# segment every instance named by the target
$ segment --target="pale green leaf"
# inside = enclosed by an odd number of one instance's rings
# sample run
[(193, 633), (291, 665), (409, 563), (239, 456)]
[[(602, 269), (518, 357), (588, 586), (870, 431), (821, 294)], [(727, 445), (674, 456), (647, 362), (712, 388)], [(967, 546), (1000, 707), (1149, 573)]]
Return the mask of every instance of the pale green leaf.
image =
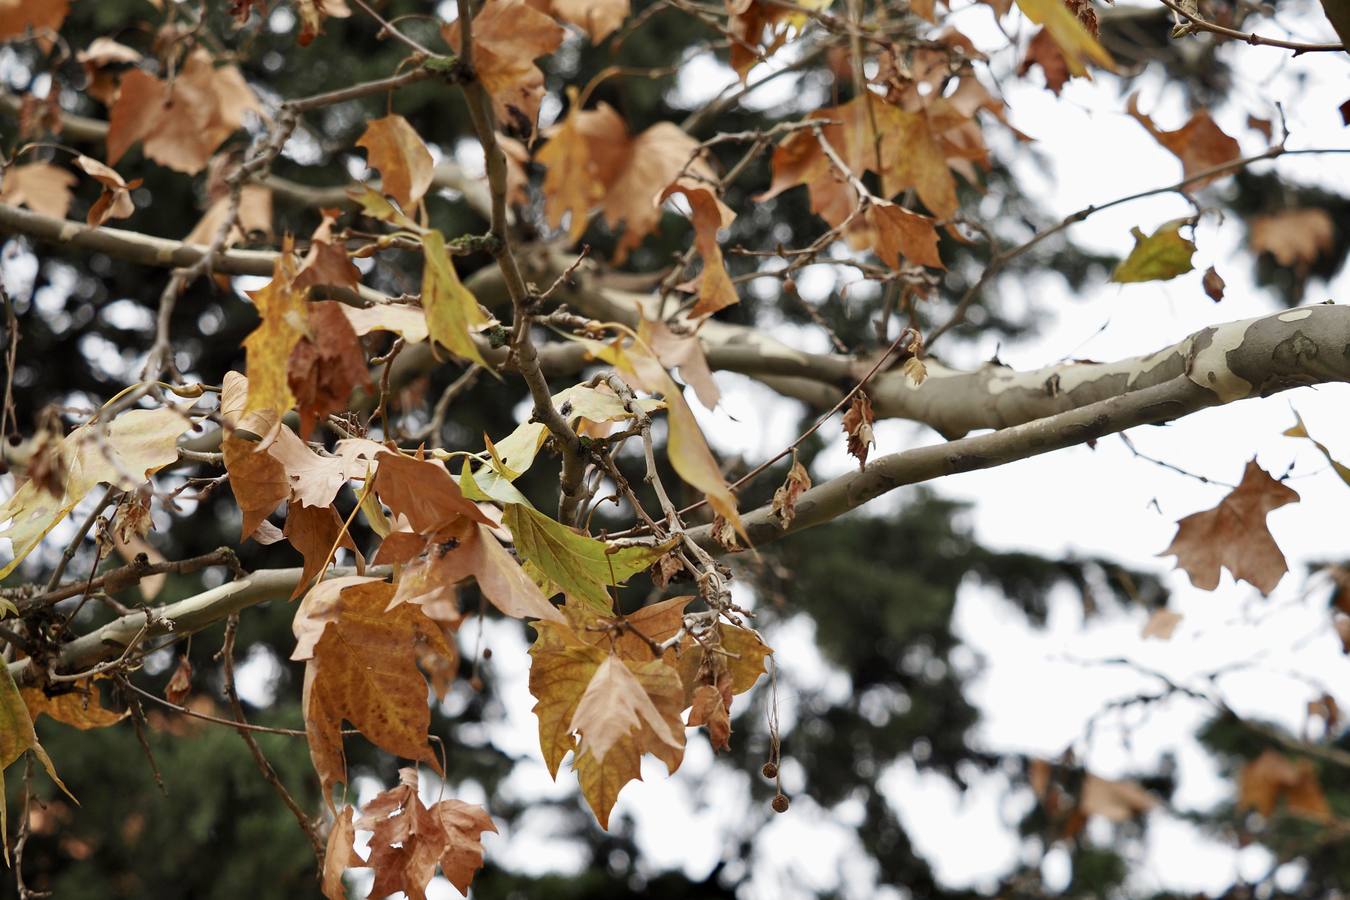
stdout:
[(1193, 269), (1192, 256), (1196, 250), (1195, 243), (1180, 236), (1179, 230), (1188, 220), (1176, 220), (1160, 226), (1152, 235), (1147, 236), (1137, 227), (1132, 229), (1136, 244), (1130, 254), (1114, 271), (1111, 280), (1118, 283), (1130, 283), (1172, 279)]

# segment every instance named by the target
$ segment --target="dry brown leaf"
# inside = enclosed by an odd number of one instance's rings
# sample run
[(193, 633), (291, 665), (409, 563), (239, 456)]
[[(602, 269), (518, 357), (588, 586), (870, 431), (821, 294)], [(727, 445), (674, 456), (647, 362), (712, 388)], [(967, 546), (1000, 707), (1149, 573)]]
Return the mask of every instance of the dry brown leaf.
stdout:
[(309, 303), (308, 330), (293, 347), (287, 365), (288, 386), (295, 397), (300, 417), (299, 436), (307, 437), (314, 424), (330, 414), (345, 410), (353, 390), (360, 386), (369, 390), (373, 388), (360, 340), (342, 309), (344, 305), (335, 301), (322, 301)]
[[(312, 758), (326, 797), (332, 784), (348, 780), (340, 723), (345, 719), (374, 744), (395, 755), (426, 763), (439, 773), (438, 757), (427, 741), (430, 716), (427, 681), (416, 665), (418, 647), (426, 647), (443, 656), (452, 655), (440, 629), (416, 606), (405, 604), (387, 611), (395, 589), (393, 584), (370, 580), (346, 585), (328, 604), (310, 603), (311, 595), (325, 587), (323, 582), (306, 596), (296, 617), (297, 648), (291, 659), (307, 659), (302, 703)], [(315, 642), (311, 636), (316, 629), (320, 635)]]
[[(1182, 128), (1172, 131), (1165, 131), (1157, 127), (1151, 118), (1139, 111), (1137, 92), (1128, 99), (1127, 110), (1159, 143), (1179, 158), (1182, 163), (1184, 176), (1189, 177), (1197, 173), (1238, 159), (1241, 154), (1239, 143), (1222, 131), (1205, 110), (1196, 110)], [(1192, 192), (1219, 179), (1223, 175), (1214, 175), (1189, 183), (1184, 190)]]
[(796, 504), (799, 497), (812, 486), (808, 471), (796, 459), (794, 451), (793, 463), (784, 482), (775, 492), (771, 505), (770, 516), (784, 530), (789, 528), (796, 515)]
[(1068, 63), (1055, 40), (1046, 29), (1041, 29), (1033, 37), (1028, 46), (1017, 73), (1020, 77), (1026, 75), (1032, 67), (1038, 65), (1042, 68), (1047, 89), (1058, 96), (1071, 76)]
[(1219, 302), (1223, 299), (1225, 286), (1225, 282), (1212, 265), (1205, 272), (1202, 279), (1202, 285), (1205, 292), (1215, 303)]
[[(221, 246), (227, 248), (246, 241), (268, 241), (272, 235), (272, 193), (270, 189), (260, 185), (249, 184), (242, 186), (237, 214)], [(213, 201), (203, 216), (184, 239), (186, 243), (210, 246), (226, 225), (232, 204), (227, 195)]]
[(327, 900), (348, 900), (348, 895), (341, 877), (348, 867), (363, 867), (366, 863), (356, 852), (354, 847), (355, 835), (352, 806), (345, 806), (337, 815), (328, 836), (321, 875), (321, 889)]
[(304, 592), (313, 579), (320, 576), (326, 563), (335, 555), (335, 544), (351, 550), (358, 560), (358, 571), (363, 570), (362, 557), (350, 535), (343, 527), (343, 520), (334, 507), (307, 506), (293, 500), (289, 505), (283, 531), (284, 536), (296, 550), (302, 554), (304, 562), (302, 575), (291, 594), (292, 599)]
[(411, 212), (432, 184), (434, 161), (424, 142), (406, 119), (399, 115), (393, 114), (369, 122), (363, 135), (356, 142), (356, 146), (367, 149), (369, 165), (381, 173), (381, 192), (394, 198), (405, 212)]
[(633, 140), (626, 165), (614, 180), (606, 185), (607, 190), (604, 200), (604, 213), (607, 224), (615, 230), (622, 223), (625, 229), (616, 246), (615, 265), (622, 264), (628, 253), (657, 228), (661, 216), (659, 196), (681, 173), (710, 178), (715, 177), (707, 165), (697, 158), (700, 151), (699, 142), (671, 122), (658, 122)]
[(865, 391), (859, 390), (854, 396), (842, 420), (843, 429), (847, 437), (847, 448), (849, 453), (858, 459), (860, 468), (865, 467), (870, 448), (876, 444), (873, 432), (874, 415), (869, 397)]
[(103, 190), (100, 196), (91, 207), (87, 215), (87, 223), (96, 226), (100, 225), (113, 218), (120, 219), (129, 217), (134, 211), (134, 205), (129, 192), (141, 184), (140, 178), (128, 183), (115, 170), (89, 157), (81, 155), (76, 158), (75, 164), (102, 185)]
[[(543, 74), (533, 60), (554, 53), (567, 33), (554, 20), (524, 0), (488, 0), (473, 19), (474, 66), (478, 77), (491, 98), (498, 125), (509, 134), (529, 139), (533, 137), (540, 105), (545, 92)], [(454, 49), (459, 50), (460, 30), (458, 21), (442, 28), (446, 41)]]
[(216, 67), (209, 53), (199, 48), (191, 53), (170, 85), (138, 69), (129, 70), (122, 78), (117, 98), (110, 112), (107, 146), (109, 164), (115, 164), (134, 143), (142, 142), (145, 156), (165, 166), (190, 175), (205, 170), (213, 154), (232, 133), (242, 126), (246, 112), (262, 113), (262, 106), (235, 65)]
[(679, 370), (680, 377), (692, 388), (700, 402), (710, 410), (715, 408), (720, 399), (720, 391), (713, 377), (701, 342), (696, 333), (678, 334), (666, 323), (658, 319), (644, 321), (642, 336), (649, 349), (654, 353), (662, 366)]
[(456, 800), (442, 800), (427, 807), (419, 799), (417, 769), (404, 767), (400, 772), (400, 785), (376, 796), (364, 808), (354, 827), (373, 832), (370, 858), (360, 865), (374, 869), (375, 876), (369, 897), (383, 897), (402, 892), (411, 900), (425, 900), (427, 887), (438, 864), (443, 874), (461, 894), (467, 895), (474, 876), (483, 864), (482, 832), (498, 830), (484, 809)]
[(1282, 799), (1288, 813), (1324, 823), (1331, 821), (1332, 815), (1311, 760), (1303, 759), (1296, 762), (1274, 750), (1267, 750), (1257, 759), (1246, 764), (1239, 775), (1238, 810), (1254, 809), (1263, 816), (1270, 817)]
[(703, 262), (703, 268), (699, 280), (698, 300), (688, 315), (692, 318), (698, 318), (712, 314), (739, 301), (735, 288), (726, 270), (723, 257), (717, 238), (718, 230), (730, 227), (736, 215), (722, 202), (710, 185), (702, 182), (681, 178), (667, 187), (659, 196), (662, 203), (675, 193), (683, 194), (690, 204), (695, 235), (695, 245)]
[(35, 162), (21, 165), (13, 165), (5, 170), (3, 182), (0, 186), (0, 202), (16, 206), (25, 206), (41, 214), (64, 219), (69, 211), (72, 199), (72, 189), (79, 179), (67, 170), (45, 162)]
[(374, 482), (374, 491), (395, 516), (404, 515), (415, 531), (432, 539), (462, 518), (491, 527), (493, 523), (483, 515), (475, 503), (465, 498), (459, 487), (439, 461), (415, 459), (387, 450), (377, 458), (378, 467)]
[(1288, 210), (1254, 218), (1249, 222), (1249, 244), (1254, 253), (1270, 253), (1279, 265), (1304, 270), (1334, 246), (1335, 226), (1331, 217), (1326, 210), (1319, 208), (1305, 208)]
[(688, 723), (690, 727), (707, 726), (710, 742), (715, 750), (730, 750), (729, 739), (732, 732), (728, 709), (729, 698), (716, 686), (709, 684), (700, 684), (694, 692)]
[[(54, 34), (59, 31), (69, 10), (69, 0), (5, 0), (0, 6), (0, 41), (22, 35), (31, 28), (35, 32)], [(51, 38), (43, 36), (41, 40), (43, 48), (50, 47)]]
[(1248, 581), (1268, 596), (1288, 569), (1286, 561), (1269, 530), (1266, 520), (1268, 512), (1300, 499), (1297, 492), (1273, 478), (1254, 461), (1248, 462), (1241, 483), (1213, 509), (1189, 515), (1179, 521), (1177, 534), (1162, 556), (1176, 555), (1178, 568), (1186, 570), (1193, 585), (1204, 590), (1214, 590), (1219, 584), (1221, 568), (1227, 568), (1234, 578)]
[(938, 236), (931, 218), (911, 212), (896, 204), (881, 201), (870, 203), (864, 214), (864, 222), (851, 229), (848, 234), (849, 243), (856, 249), (870, 247), (892, 269), (899, 269), (903, 262), (942, 269), (943, 265), (937, 250)]
[(301, 29), (296, 42), (303, 47), (309, 45), (315, 37), (323, 33), (322, 23), (325, 18), (347, 18), (352, 14), (345, 0), (296, 0), (301, 22)]
[(181, 706), (191, 691), (191, 681), (193, 673), (193, 667), (187, 654), (183, 653), (180, 657), (174, 672), (164, 690), (165, 698), (171, 703)]

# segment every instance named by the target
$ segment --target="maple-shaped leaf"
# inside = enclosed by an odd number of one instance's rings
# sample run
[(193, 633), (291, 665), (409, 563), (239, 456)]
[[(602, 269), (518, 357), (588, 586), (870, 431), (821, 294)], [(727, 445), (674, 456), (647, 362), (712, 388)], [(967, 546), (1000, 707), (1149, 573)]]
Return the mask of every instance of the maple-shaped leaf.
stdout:
[(237, 67), (230, 65), (216, 67), (209, 53), (200, 48), (192, 52), (170, 84), (135, 68), (123, 75), (116, 100), (110, 113), (107, 141), (108, 163), (113, 166), (135, 142), (142, 142), (145, 156), (167, 167), (190, 175), (204, 169), (219, 146), (243, 124), (246, 112), (261, 113), (261, 105)]
[(1318, 449), (1344, 483), (1350, 486), (1350, 467), (1336, 460), (1331, 454), (1330, 450), (1322, 443), (1312, 437), (1307, 430), (1305, 425), (1299, 414), (1294, 412), (1296, 421), (1294, 425), (1282, 432), (1283, 436), (1307, 439)]
[[(1185, 125), (1175, 131), (1166, 131), (1158, 128), (1150, 117), (1139, 111), (1137, 92), (1128, 99), (1127, 110), (1159, 143), (1175, 155), (1182, 163), (1184, 176), (1189, 177), (1199, 172), (1237, 159), (1242, 155), (1238, 142), (1220, 129), (1208, 112), (1202, 109), (1195, 111)], [(1188, 192), (1194, 191), (1224, 176), (1214, 175), (1192, 182), (1183, 189)]]
[(295, 398), (289, 387), (288, 368), (290, 356), (295, 346), (305, 334), (308, 310), (304, 291), (294, 288), (298, 268), (288, 239), (276, 260), (271, 281), (260, 290), (249, 292), (261, 320), (259, 326), (244, 339), (248, 385), (245, 412), (266, 411), (283, 414), (295, 404)]
[(296, 399), (300, 416), (299, 431), (301, 436), (307, 436), (315, 423), (331, 413), (345, 410), (353, 390), (358, 387), (373, 388), (360, 340), (343, 310), (344, 305), (333, 300), (308, 303), (308, 329), (292, 348), (287, 364), (287, 384)]
[(868, 246), (893, 269), (898, 269), (904, 260), (916, 265), (944, 268), (937, 250), (938, 236), (931, 218), (911, 212), (896, 204), (882, 201), (870, 203), (864, 213), (864, 223), (848, 231), (849, 244), (857, 249)]
[(474, 875), (483, 865), (482, 832), (497, 832), (489, 814), (480, 807), (451, 799), (439, 801), (428, 807), (419, 799), (417, 769), (401, 768), (399, 785), (379, 794), (365, 805), (354, 827), (372, 832), (370, 859), (354, 864), (374, 869), (375, 877), (369, 896), (377, 899), (401, 892), (411, 900), (425, 900), (427, 887), (438, 864), (443, 874), (460, 893), (467, 895)]
[(1300, 271), (1304, 271), (1335, 246), (1335, 226), (1329, 213), (1320, 207), (1287, 210), (1268, 215), (1255, 217), (1249, 223), (1249, 245), (1255, 254), (1270, 253), (1280, 266), (1292, 267)]
[[(500, 545), (486, 526), (461, 519), (445, 536), (446, 541), (432, 550), (424, 561), (405, 571), (391, 605), (408, 602), (424, 605), (442, 599), (442, 594), (466, 578), (473, 577), (484, 597), (505, 615), (517, 618), (532, 618), (563, 621), (563, 616), (549, 601), (507, 550)], [(434, 620), (442, 617), (428, 612)]]
[(108, 727), (122, 721), (130, 712), (126, 710), (115, 712), (104, 707), (101, 703), (99, 689), (93, 679), (82, 679), (74, 684), (58, 686), (62, 691), (48, 696), (44, 689), (25, 687), (20, 691), (32, 721), (36, 722), (39, 716), (44, 715), (80, 730)]
[(41, 454), (57, 475), (55, 484), (29, 477), (0, 507), (0, 521), (9, 521), (0, 530), (0, 536), (10, 539), (13, 558), (0, 569), (0, 579), (6, 578), (49, 532), (100, 482), (127, 488), (137, 487), (160, 469), (178, 459), (177, 439), (193, 424), (184, 411), (170, 406), (152, 410), (134, 409), (121, 413), (109, 423), (83, 425), (61, 439), (48, 444)]
[(613, 610), (608, 586), (622, 585), (629, 577), (644, 570), (667, 551), (670, 547), (640, 545), (619, 547), (576, 532), (529, 507), (519, 504), (507, 504), (502, 521), (512, 533), (518, 552), (559, 588), (601, 612)]
[(812, 484), (809, 474), (796, 457), (794, 452), (793, 462), (783, 484), (776, 490), (772, 500), (770, 515), (783, 529), (788, 529), (795, 517), (797, 500)]
[(293, 431), (283, 425), (277, 433), (276, 439), (267, 449), (267, 453), (282, 465), (293, 499), (305, 505), (323, 508), (331, 506), (338, 492), (352, 479), (365, 480), (375, 467), (377, 457), (388, 452), (386, 447), (368, 439), (350, 438), (338, 442), (330, 453), (320, 455), (297, 437)]
[(472, 339), (471, 328), (488, 323), (489, 319), (479, 306), (477, 300), (459, 278), (440, 232), (433, 229), (422, 234), (425, 262), (422, 286), (422, 302), (430, 337), (458, 356), (490, 369)]
[(21, 165), (12, 165), (5, 169), (3, 181), (0, 185), (0, 202), (15, 206), (25, 206), (41, 214), (64, 219), (72, 202), (72, 189), (78, 180), (74, 174), (63, 168), (44, 162), (35, 162)]
[[(533, 60), (553, 53), (563, 41), (567, 32), (550, 17), (525, 0), (488, 0), (473, 18), (473, 45), (475, 73), (491, 98), (496, 120), (503, 129), (528, 139), (533, 136), (544, 91), (544, 75)], [(457, 21), (442, 29), (446, 42), (458, 52), (460, 44), (460, 26)]]
[(350, 535), (343, 527), (343, 521), (334, 507), (307, 506), (294, 501), (289, 504), (283, 534), (293, 547), (302, 554), (304, 561), (303, 572), (291, 595), (292, 599), (304, 591), (312, 580), (321, 573), (334, 554), (335, 546), (341, 546), (351, 550), (358, 560), (358, 572), (362, 564), (362, 557)]
[(858, 459), (860, 468), (864, 468), (870, 448), (875, 445), (873, 426), (875, 419), (870, 400), (866, 392), (859, 390), (854, 396), (842, 421), (843, 429), (847, 437), (847, 448), (849, 453)]
[(610, 106), (603, 104), (595, 111), (582, 111), (576, 104), (576, 97), (573, 91), (571, 109), (560, 125), (548, 131), (548, 139), (536, 155), (537, 162), (546, 169), (542, 186), (547, 221), (554, 230), (561, 227), (564, 216), (569, 216), (568, 241), (575, 243), (585, 232), (591, 212), (605, 197), (605, 176), (591, 152), (592, 138), (582, 132), (582, 123), (587, 122), (609, 127), (614, 136), (627, 143), (627, 132), (622, 121)]
[(1266, 750), (1259, 758), (1244, 765), (1239, 777), (1238, 810), (1254, 809), (1263, 816), (1270, 817), (1281, 799), (1289, 813), (1323, 823), (1332, 821), (1332, 814), (1311, 760), (1304, 759), (1296, 762), (1275, 750)]
[(1089, 30), (1062, 0), (1017, 0), (1017, 5), (1032, 22), (1042, 25), (1058, 46), (1071, 75), (1078, 76), (1087, 76), (1086, 65), (1089, 61), (1109, 71), (1115, 71), (1114, 61)]
[(1273, 510), (1300, 499), (1297, 492), (1273, 478), (1253, 460), (1248, 462), (1241, 483), (1213, 509), (1192, 514), (1179, 521), (1177, 534), (1162, 556), (1176, 555), (1178, 567), (1187, 572), (1193, 585), (1204, 590), (1213, 590), (1218, 586), (1221, 568), (1227, 568), (1234, 578), (1248, 581), (1268, 596), (1288, 569), (1286, 561), (1268, 528), (1266, 517)]
[(422, 139), (403, 116), (392, 114), (382, 118), (369, 121), (365, 131), (355, 144), (367, 150), (369, 165), (381, 173), (381, 190), (396, 200), (405, 212), (411, 212), (432, 184), (434, 160)]
[[(539, 720), (541, 749), (553, 777), (567, 752), (577, 749), (573, 765), (583, 792), (602, 826), (607, 828), (610, 811), (622, 786), (639, 776), (639, 760), (644, 751), (658, 756), (672, 773), (683, 759), (684, 731), (680, 716), (684, 692), (677, 672), (663, 660), (628, 661), (582, 639), (566, 625), (543, 621), (534, 625), (539, 636), (531, 648), (530, 691), (536, 698), (535, 712)], [(580, 730), (581, 747), (572, 735)]]
[(607, 648), (625, 660), (641, 662), (657, 658), (652, 645), (662, 644), (680, 632), (684, 625), (684, 610), (694, 598), (690, 596), (680, 596), (647, 605), (632, 613), (619, 616), (602, 616), (589, 606), (569, 600), (563, 607), (563, 612), (576, 635), (586, 642)]
[(622, 223), (625, 229), (615, 248), (615, 264), (622, 264), (628, 253), (657, 228), (661, 215), (659, 198), (665, 189), (683, 173), (706, 178), (714, 178), (712, 171), (699, 157), (700, 146), (698, 141), (670, 122), (658, 122), (639, 135), (631, 143), (627, 163), (617, 177), (607, 187), (604, 203), (605, 222), (615, 229)]
[[(4, 796), (4, 772), (25, 753), (31, 750), (42, 764), (50, 777), (67, 795), (74, 799), (55, 771), (54, 764), (38, 740), (28, 709), (6, 664), (0, 676), (0, 797)], [(7, 803), (0, 803), (0, 842), (3, 842), (5, 863), (9, 863), (7, 836)]]
[[(330, 785), (348, 780), (341, 730), (342, 721), (348, 721), (370, 741), (390, 753), (429, 764), (439, 772), (437, 757), (427, 741), (430, 716), (427, 681), (416, 665), (417, 649), (424, 646), (441, 655), (452, 655), (441, 630), (417, 607), (407, 603), (388, 610), (396, 586), (380, 580), (347, 584), (331, 599), (331, 589), (324, 590), (325, 603), (311, 602), (308, 594), (296, 616), (297, 647), (291, 658), (306, 661), (302, 702), (311, 755), (327, 798)], [(320, 635), (315, 642), (311, 638), (316, 628)], [(310, 593), (324, 589), (323, 582)]]
[(1152, 235), (1146, 235), (1137, 226), (1131, 229), (1135, 244), (1128, 257), (1117, 266), (1111, 277), (1111, 282), (1128, 283), (1169, 280), (1194, 269), (1192, 258), (1196, 250), (1196, 244), (1180, 235), (1180, 229), (1189, 222), (1183, 219), (1162, 224)]
[(684, 195), (691, 207), (691, 218), (695, 234), (695, 244), (704, 265), (698, 280), (699, 287), (698, 300), (688, 314), (692, 319), (712, 314), (739, 301), (735, 288), (726, 270), (724, 260), (717, 239), (719, 229), (729, 228), (736, 214), (723, 203), (711, 186), (691, 179), (679, 179), (664, 190), (659, 199), (663, 202), (676, 193)]
[(374, 488), (380, 499), (396, 515), (405, 516), (415, 531), (431, 538), (460, 519), (491, 526), (493, 522), (485, 517), (474, 502), (466, 498), (443, 464), (434, 460), (420, 460), (387, 450), (378, 457)]

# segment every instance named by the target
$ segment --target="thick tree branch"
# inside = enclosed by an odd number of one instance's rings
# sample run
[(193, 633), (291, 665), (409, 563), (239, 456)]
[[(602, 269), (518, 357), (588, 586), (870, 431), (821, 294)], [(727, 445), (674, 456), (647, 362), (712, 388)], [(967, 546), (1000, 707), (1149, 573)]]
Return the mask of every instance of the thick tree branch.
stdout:
[[(1100, 381), (1116, 385), (1115, 396), (984, 434), (879, 457), (863, 469), (813, 487), (799, 498), (790, 528), (782, 529), (766, 505), (742, 517), (752, 542), (760, 544), (833, 519), (899, 487), (957, 473), (990, 467), (1079, 444), (1139, 425), (1171, 421), (1211, 406), (1312, 384), (1350, 381), (1350, 308), (1327, 305), (1300, 309), (1202, 330), (1178, 346), (1185, 346), (1183, 370), (1139, 388), (1130, 385), (1131, 370), (1117, 372)], [(1132, 373), (1142, 378), (1178, 355), (1173, 347), (1137, 363)], [(711, 549), (715, 545), (709, 525), (693, 531), (695, 539)]]

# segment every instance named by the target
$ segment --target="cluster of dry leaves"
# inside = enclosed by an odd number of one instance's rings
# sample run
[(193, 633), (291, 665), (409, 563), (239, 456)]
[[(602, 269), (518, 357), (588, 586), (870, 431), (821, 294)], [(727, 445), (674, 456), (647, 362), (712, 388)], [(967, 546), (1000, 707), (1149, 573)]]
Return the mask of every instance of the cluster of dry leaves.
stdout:
[[(357, 219), (385, 230), (376, 238), (344, 228), (339, 211), (325, 211), (301, 253), (284, 238), (269, 283), (250, 294), (261, 323), (245, 342), (246, 374), (223, 372), (217, 417), (224, 427), (222, 462), (242, 514), (241, 540), (289, 544), (303, 558), (291, 659), (304, 665), (304, 727), (326, 801), (348, 780), (343, 722), (384, 751), (441, 772), (431, 736), (428, 697), (444, 698), (459, 670), (460, 589), (468, 579), (501, 614), (533, 622), (530, 679), (544, 760), (553, 776), (569, 753), (583, 794), (602, 826), (645, 753), (675, 770), (683, 759), (686, 727), (705, 727), (715, 748), (729, 747), (732, 704), (764, 674), (770, 648), (734, 614), (686, 611), (694, 597), (669, 598), (625, 617), (614, 609), (614, 588), (653, 566), (663, 587), (677, 561), (677, 543), (603, 541), (540, 512), (513, 484), (550, 446), (550, 427), (532, 419), (471, 455), (403, 448), (356, 429), (330, 445), (308, 440), (320, 422), (339, 428), (356, 392), (374, 392), (371, 363), (379, 342), (428, 343), (467, 363), (497, 371), (505, 358), (493, 336), (507, 332), (461, 281), (454, 259), (466, 246), (428, 226), (423, 203), (434, 182), (434, 157), (410, 122), (394, 113), (369, 121), (356, 144), (380, 179), (353, 191)], [(646, 397), (630, 399), (595, 379), (559, 392), (550, 401), (576, 436), (599, 440), (665, 414), (668, 460), (716, 513), (722, 543), (746, 540), (735, 497), (670, 369), (675, 368), (709, 409), (719, 401), (697, 334), (707, 318), (739, 301), (721, 244), (737, 215), (722, 201), (726, 184), (706, 145), (668, 121), (635, 133), (616, 109), (573, 90), (558, 122), (538, 129), (546, 79), (536, 62), (561, 47), (571, 27), (598, 45), (629, 17), (628, 0), (486, 0), (472, 20), (473, 75), (488, 97), (508, 166), (509, 203), (528, 204), (526, 163), (542, 168), (542, 215), (568, 244), (580, 242), (596, 218), (618, 235), (616, 265), (660, 228), (665, 208), (677, 204), (690, 218), (698, 274), (676, 287), (690, 298), (677, 322), (643, 317), (637, 329), (597, 322), (568, 336)], [(991, 165), (980, 114), (1024, 141), (973, 69), (983, 57), (961, 32), (946, 26), (904, 52), (882, 48), (871, 68), (840, 66), (841, 80), (862, 78), (849, 101), (821, 109), (773, 134), (772, 179), (759, 201), (802, 187), (831, 236), (876, 259), (920, 295), (943, 267), (939, 234), (965, 242), (959, 190)], [(189, 176), (205, 173), (207, 210), (185, 241), (217, 248), (272, 238), (271, 194), (259, 184), (231, 182), (238, 155), (224, 148), (241, 129), (278, 127), (235, 64), (169, 34), (152, 57), (104, 37), (79, 53), (93, 97), (108, 107), (105, 160), (77, 154), (70, 163), (100, 187), (84, 218), (94, 228), (132, 215), (137, 186), (112, 167), (147, 161)], [(135, 489), (178, 458), (177, 440), (202, 416), (197, 385), (174, 388), (183, 405), (130, 410), (40, 443), (27, 481), (0, 509), (14, 552), (6, 576), (100, 483)], [(422, 802), (416, 769), (403, 769), (400, 783), (357, 810), (334, 807), (323, 890), (337, 899), (348, 865), (375, 869), (374, 897), (401, 891), (420, 898), (437, 867), (463, 892), (482, 863), (481, 834), (495, 829), (486, 811), (454, 800)], [(1223, 569), (1268, 593), (1288, 570), (1265, 516), (1299, 496), (1252, 462), (1239, 485), (1213, 509), (1183, 518), (1169, 550), (1198, 587), (1214, 588)], [(1037, 26), (1021, 69), (1042, 68), (1049, 90), (1114, 64), (1097, 40), (1097, 15), (1086, 0), (1016, 0)], [(99, 707), (93, 680), (55, 697), (0, 679), (4, 767), (38, 745), (31, 721), (43, 713), (83, 729), (111, 725), (123, 716)], [(730, 63), (742, 77), (826, 13), (827, 1), (728, 0)], [(1137, 785), (1086, 776), (1070, 787), (1051, 764), (1036, 761), (1030, 775), (1038, 796), (1071, 836), (1094, 814), (1117, 822), (1146, 812), (1156, 802)], [(1241, 148), (1201, 109), (1176, 131), (1159, 128), (1131, 96), (1126, 110), (1181, 163), (1183, 188), (1191, 192), (1235, 170)], [(1327, 806), (1308, 767), (1269, 752), (1243, 771), (1241, 803), (1268, 816), (1279, 801), (1294, 813), (1325, 819)], [(1323, 210), (1290, 210), (1251, 221), (1251, 247), (1305, 272), (1332, 245), (1334, 225)], [(0, 201), (64, 220), (73, 205), (78, 175), (43, 158), (5, 167)], [(1180, 233), (1195, 220), (1177, 220), (1143, 233), (1113, 276), (1119, 282), (1167, 279), (1190, 270), (1195, 244)], [(390, 250), (420, 250), (424, 270), (416, 302), (344, 303), (322, 297), (364, 297), (356, 259)], [(65, 0), (10, 0), (0, 4), (0, 39), (58, 31), (69, 7)], [(849, 452), (864, 466), (874, 440), (871, 402), (859, 388), (842, 417)], [(811, 478), (796, 459), (771, 505), (773, 520), (788, 529)], [(344, 0), (298, 0), (301, 46), (321, 35), (325, 19), (352, 15)], [(350, 530), (357, 514), (378, 538), (368, 565)], [(267, 0), (231, 0), (240, 24), (267, 10)], [(36, 130), (60, 122), (60, 109), (33, 108), (27, 118)], [(324, 578), (340, 552), (352, 554), (358, 574)], [(171, 684), (171, 702), (187, 697), (191, 670), (181, 668)], [(449, 51), (464, 49), (458, 20), (440, 28)], [(374, 833), (365, 861), (352, 849), (357, 829)], [(936, 24), (935, 2), (915, 0), (913, 13)], [(1223, 281), (1211, 268), (1204, 289), (1221, 300)], [(923, 380), (917, 342), (905, 370)], [(343, 490), (355, 500), (350, 516), (337, 510)], [(1177, 620), (1149, 626), (1166, 638)], [(1001, 17), (1012, 3), (987, 0)], [(1288, 435), (1312, 440), (1300, 422)]]

